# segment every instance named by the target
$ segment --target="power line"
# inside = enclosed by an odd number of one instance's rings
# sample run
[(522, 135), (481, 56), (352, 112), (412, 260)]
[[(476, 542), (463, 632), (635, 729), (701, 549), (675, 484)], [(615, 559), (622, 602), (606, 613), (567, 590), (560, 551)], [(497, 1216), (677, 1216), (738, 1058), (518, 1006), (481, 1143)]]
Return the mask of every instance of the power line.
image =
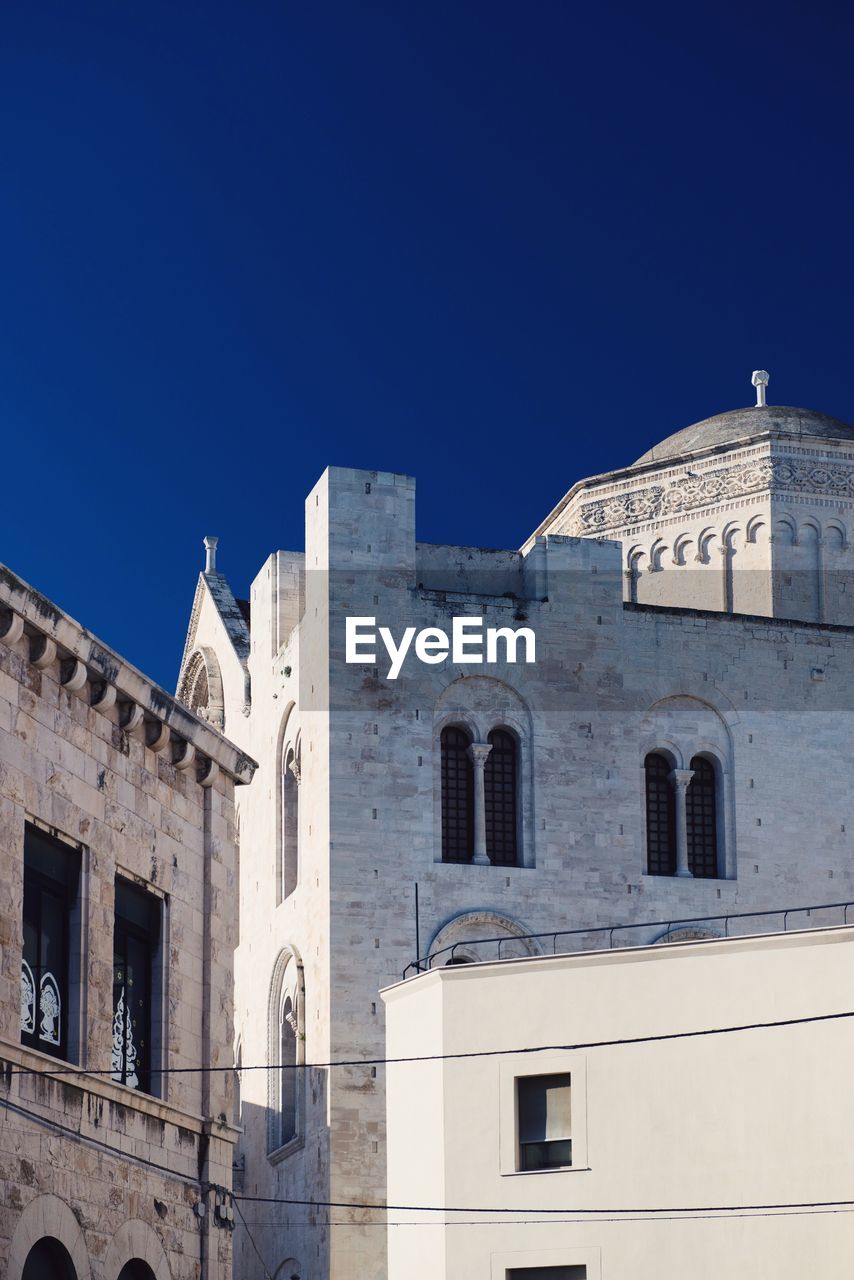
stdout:
[(261, 1265), (264, 1274), (265, 1280), (273, 1280), (272, 1274), (268, 1268), (246, 1220), (238, 1203), (235, 1200), (235, 1207), (244, 1226), (253, 1249)]
[[(495, 1216), (495, 1222), (480, 1216), (472, 1220), (444, 1223), (414, 1222), (404, 1223), (375, 1222), (283, 1223), (252, 1223), (256, 1226), (298, 1225), (302, 1226), (369, 1227), (512, 1225), (582, 1224), (591, 1220), (609, 1222), (642, 1221), (683, 1221), (740, 1217), (799, 1216), (854, 1212), (854, 1200), (836, 1200), (749, 1205), (735, 1205), (602, 1208), (545, 1209), (493, 1207), (412, 1206), (375, 1203), (307, 1200), (293, 1198), (248, 1196), (232, 1193), (232, 1199), (265, 1271), (265, 1280), (272, 1280), (240, 1207), (241, 1203), (272, 1204), (316, 1208), (408, 1213), (445, 1213)], [(206, 1184), (144, 1157), (131, 1155), (5, 1099), (0, 1099), (0, 1104), (7, 1110), (43, 1125), (77, 1142), (97, 1148), (116, 1159), (133, 1161), (182, 1182), (203, 1188)], [(523, 1218), (519, 1215), (533, 1213), (540, 1216), (534, 1218)], [(560, 1217), (567, 1214), (585, 1215), (581, 1217)]]
[(609, 1215), (642, 1215), (645, 1221), (652, 1215), (674, 1216), (674, 1220), (679, 1220), (684, 1215), (718, 1215), (775, 1213), (779, 1212), (854, 1211), (854, 1199), (745, 1205), (727, 1205), (596, 1208), (532, 1208), (427, 1206), (356, 1202), (307, 1200), (293, 1198), (234, 1195), (234, 1199), (243, 1203), (278, 1204), (306, 1207), (409, 1213), (448, 1213), (478, 1215), (495, 1215), (500, 1221), (512, 1215), (534, 1214), (546, 1216), (530, 1220), (536, 1222), (552, 1219), (559, 1215), (582, 1214), (579, 1222), (589, 1221), (588, 1215), (594, 1215), (596, 1219)]
[(180, 1173), (145, 1157), (123, 1151), (97, 1138), (82, 1133), (9, 1100), (0, 1098), (0, 1104), (5, 1110), (19, 1115), (84, 1145), (88, 1145), (122, 1161), (129, 1161), (143, 1165), (191, 1186), (202, 1186), (201, 1180)]
[[(753, 1023), (594, 1041), (499, 1049), (460, 1051), (442, 1054), (346, 1059), (335, 1059), (323, 1062), (180, 1067), (150, 1069), (153, 1076), (225, 1072), (241, 1074), (254, 1071), (319, 1070), (486, 1058), (531, 1055), (551, 1052), (587, 1050), (666, 1042), (705, 1037), (824, 1023), (854, 1018), (854, 1010)], [(71, 1065), (54, 1069), (20, 1067), (12, 1069), (7, 1075), (62, 1076), (112, 1076), (114, 1068), (92, 1069)]]
[[(514, 1218), (510, 1221), (499, 1219), (458, 1220), (446, 1222), (405, 1221), (391, 1222), (384, 1221), (354, 1222), (350, 1220), (328, 1220), (324, 1222), (313, 1222), (307, 1219), (289, 1220), (247, 1221), (240, 1212), (246, 1226), (294, 1229), (306, 1227), (343, 1228), (374, 1228), (384, 1230), (391, 1228), (424, 1227), (433, 1229), (449, 1227), (590, 1225), (590, 1218), (556, 1217), (545, 1219), (532, 1219)], [(596, 1223), (646, 1223), (700, 1221), (715, 1221), (728, 1222), (734, 1219), (762, 1219), (793, 1216), (824, 1216), (854, 1213), (854, 1207), (783, 1209), (778, 1211), (754, 1212), (736, 1210), (726, 1214), (691, 1213), (687, 1210), (676, 1215), (646, 1216), (620, 1216), (597, 1218)]]

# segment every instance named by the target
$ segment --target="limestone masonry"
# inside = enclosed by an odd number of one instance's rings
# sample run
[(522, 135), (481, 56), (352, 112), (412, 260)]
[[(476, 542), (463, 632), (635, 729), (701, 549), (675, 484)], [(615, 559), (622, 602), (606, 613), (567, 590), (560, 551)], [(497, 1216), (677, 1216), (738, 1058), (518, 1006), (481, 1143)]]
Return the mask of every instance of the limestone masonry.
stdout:
[[(286, 1069), (244, 1072), (241, 1081), (237, 1185), (246, 1196), (281, 1198), (282, 1204), (249, 1203), (254, 1246), (241, 1226), (236, 1239), (236, 1276), (385, 1280), (387, 1264), (382, 1212), (322, 1205), (382, 1202), (386, 1193), (385, 1073), (382, 1066), (287, 1069), (334, 1060), (384, 1057), (382, 988), (397, 982), (420, 953), (421, 966), (576, 950), (622, 941), (650, 944), (681, 927), (683, 938), (781, 928), (780, 920), (724, 921), (726, 915), (854, 900), (850, 782), (854, 760), (854, 594), (850, 532), (854, 515), (854, 429), (818, 413), (762, 406), (722, 415), (676, 434), (631, 466), (578, 483), (518, 552), (417, 543), (414, 479), (399, 474), (329, 468), (305, 500), (305, 550), (272, 553), (241, 603), (216, 565), (214, 538), (197, 587), (177, 695), (259, 762), (255, 780), (238, 794), (241, 938), (235, 958), (236, 1062)], [(399, 638), (406, 628), (452, 630), (452, 618), (469, 616), (492, 628), (529, 628), (536, 634), (536, 662), (464, 664), (407, 661), (390, 682), (384, 653), (358, 664), (346, 662), (346, 619), (373, 617)]]
[(145, 1280), (228, 1280), (232, 1273), (232, 1163), (237, 1131), (232, 1122), (233, 952), (236, 940), (235, 784), (250, 782), (255, 763), (8, 570), (0, 569), (0, 1258), (4, 1279)]

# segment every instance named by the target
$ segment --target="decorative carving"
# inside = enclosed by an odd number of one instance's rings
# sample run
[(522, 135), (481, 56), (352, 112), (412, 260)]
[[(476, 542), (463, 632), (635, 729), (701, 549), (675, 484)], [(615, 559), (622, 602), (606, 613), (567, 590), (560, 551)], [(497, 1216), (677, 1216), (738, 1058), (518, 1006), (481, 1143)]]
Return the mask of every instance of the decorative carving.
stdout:
[(667, 485), (654, 485), (601, 499), (582, 505), (574, 523), (573, 532), (579, 535), (627, 526), (681, 512), (713, 505), (773, 488), (788, 491), (811, 492), (854, 499), (854, 467), (828, 462), (801, 461), (796, 459), (764, 459), (707, 471), (701, 474), (684, 475)]
[(21, 1031), (31, 1035), (35, 1029), (35, 984), (32, 971), (26, 961), (22, 959), (21, 986)]
[(60, 1045), (61, 999), (57, 982), (51, 973), (47, 971), (42, 978), (40, 984), (40, 1013), (39, 1040), (55, 1046)]
[(111, 1072), (111, 1078), (132, 1088), (139, 1088), (139, 1082), (136, 1070), (137, 1050), (133, 1042), (132, 1027), (132, 1020), (126, 1017), (125, 1004), (125, 988), (122, 987), (114, 1015)]

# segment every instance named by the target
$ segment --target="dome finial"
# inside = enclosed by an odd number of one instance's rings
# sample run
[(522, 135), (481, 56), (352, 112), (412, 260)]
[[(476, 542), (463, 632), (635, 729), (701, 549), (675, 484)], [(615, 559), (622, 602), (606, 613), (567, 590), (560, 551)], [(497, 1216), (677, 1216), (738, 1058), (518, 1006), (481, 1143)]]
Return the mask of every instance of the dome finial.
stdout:
[(216, 574), (216, 553), (218, 541), (218, 536), (209, 535), (204, 537), (204, 544), (206, 552), (205, 574)]
[(752, 384), (756, 389), (757, 400), (756, 401), (756, 407), (764, 407), (766, 404), (766, 388), (770, 380), (770, 374), (764, 370), (755, 370), (752, 375)]

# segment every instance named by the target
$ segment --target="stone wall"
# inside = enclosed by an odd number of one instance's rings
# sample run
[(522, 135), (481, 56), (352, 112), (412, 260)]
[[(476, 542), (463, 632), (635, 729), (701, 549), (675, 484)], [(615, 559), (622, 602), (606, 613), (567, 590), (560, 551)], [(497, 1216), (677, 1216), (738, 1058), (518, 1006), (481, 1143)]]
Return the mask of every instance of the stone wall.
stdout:
[[(79, 1280), (114, 1280), (130, 1257), (146, 1261), (160, 1280), (228, 1280), (231, 1274), (231, 1228), (217, 1223), (216, 1204), (229, 1208), (235, 1130), (232, 1120), (233, 966), (236, 882), (233, 782), (251, 777), (253, 763), (31, 589), (4, 571), (0, 591), (0, 818), (0, 1274), (19, 1280), (30, 1247), (47, 1234), (68, 1249)], [(25, 828), (29, 822), (76, 849), (81, 874), (70, 946), (80, 968), (70, 1012), (70, 1064), (21, 1043), (21, 974)], [(111, 1080), (113, 1040), (113, 924), (116, 874), (146, 889), (160, 904), (161, 932), (155, 978), (153, 1096)]]

